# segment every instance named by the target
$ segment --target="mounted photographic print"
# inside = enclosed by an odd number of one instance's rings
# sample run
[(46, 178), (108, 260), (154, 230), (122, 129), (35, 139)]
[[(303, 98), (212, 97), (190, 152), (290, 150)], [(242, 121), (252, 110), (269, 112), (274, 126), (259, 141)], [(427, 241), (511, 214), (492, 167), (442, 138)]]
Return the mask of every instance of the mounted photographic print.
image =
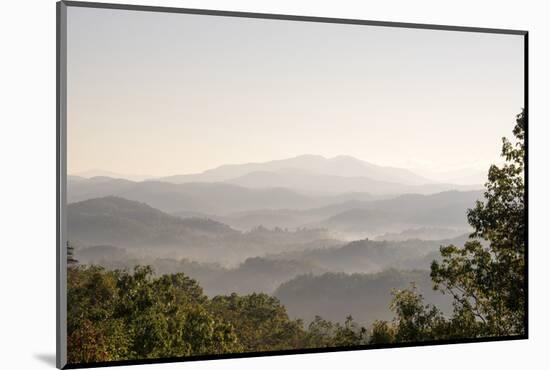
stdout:
[(58, 3), (58, 318), (58, 367), (71, 368), (473, 342), (527, 338), (527, 31), (520, 31), (110, 4), (62, 2)]

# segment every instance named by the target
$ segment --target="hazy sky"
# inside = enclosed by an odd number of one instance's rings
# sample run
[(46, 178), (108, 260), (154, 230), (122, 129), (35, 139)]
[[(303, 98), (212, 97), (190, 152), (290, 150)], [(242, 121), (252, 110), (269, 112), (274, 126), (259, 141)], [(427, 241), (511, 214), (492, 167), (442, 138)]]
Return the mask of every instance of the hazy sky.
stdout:
[(498, 159), (502, 136), (509, 136), (523, 104), (523, 36), (300, 22), (68, 7), (68, 173), (102, 169), (127, 174), (165, 175), (198, 172), (223, 164), (264, 161), (306, 154), (317, 154), (325, 156), (350, 155), (373, 163), (436, 170), (462, 167), (483, 168)]

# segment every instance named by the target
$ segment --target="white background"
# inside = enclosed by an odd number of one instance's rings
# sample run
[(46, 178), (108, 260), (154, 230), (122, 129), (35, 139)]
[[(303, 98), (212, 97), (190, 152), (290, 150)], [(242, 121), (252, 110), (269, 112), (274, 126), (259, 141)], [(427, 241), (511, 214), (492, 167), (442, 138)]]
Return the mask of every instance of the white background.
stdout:
[[(0, 367), (4, 369), (28, 369), (53, 368), (55, 355), (55, 49), (55, 2), (51, 0), (11, 0), (2, 3), (0, 26), (1, 143), (0, 148), (1, 189), (0, 300)], [(347, 18), (499, 28), (526, 29), (530, 31), (530, 178), (530, 340), (520, 341), (305, 355), (226, 360), (143, 366), (148, 369), (251, 369), (314, 368), (318, 369), (351, 368), (462, 369), (466, 368), (517, 369), (527, 364), (528, 368), (543, 368), (550, 342), (548, 277), (549, 245), (546, 241), (548, 200), (548, 153), (550, 96), (548, 92), (550, 61), (550, 26), (545, 1), (415, 0), (369, 2), (365, 1), (274, 0), (126, 1), (139, 4)]]

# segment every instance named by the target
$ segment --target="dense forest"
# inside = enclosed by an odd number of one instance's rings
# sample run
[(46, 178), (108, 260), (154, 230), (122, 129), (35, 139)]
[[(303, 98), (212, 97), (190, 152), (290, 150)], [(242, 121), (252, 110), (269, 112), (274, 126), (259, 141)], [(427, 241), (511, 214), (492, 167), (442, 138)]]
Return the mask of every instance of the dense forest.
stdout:
[[(467, 213), (466, 221), (473, 231), (465, 238), (448, 239), (435, 251), (433, 242), (395, 243), (366, 240), (338, 244), (336, 248), (319, 248), (316, 240), (312, 248), (297, 248), (312, 242), (310, 233), (325, 240), (332, 240), (320, 229), (294, 231), (257, 229), (246, 233), (236, 232), (216, 222), (195, 222), (167, 216), (145, 207), (138, 208), (146, 216), (152, 214), (162, 222), (143, 230), (136, 221), (123, 223), (124, 229), (144, 232), (134, 237), (146, 242), (165, 237), (167, 228), (184, 241), (191, 238), (205, 245), (215, 244), (216, 239), (204, 235), (224, 235), (232, 246), (241, 245), (248, 252), (253, 241), (271, 240), (274, 254), (262, 257), (249, 258), (239, 265), (228, 267), (205, 262), (157, 260), (138, 266), (81, 263), (72, 245), (68, 243), (68, 363), (78, 363), (235, 353), (398, 343), (438, 340), (520, 335), (525, 334), (525, 273), (526, 229), (524, 195), (525, 117), (523, 112), (518, 115), (513, 132), (516, 141), (503, 140), (502, 150), (503, 164), (490, 166), (482, 198), (473, 203)], [(322, 308), (330, 303), (353, 305), (354, 316), (336, 317), (328, 311), (321, 315)], [(206, 295), (201, 282), (203, 276), (206, 287), (210, 286), (209, 275), (225, 281), (232, 294), (224, 294), (213, 284)], [(369, 297), (387, 294), (387, 301), (379, 303), (390, 308), (393, 317), (385, 317)], [(271, 293), (258, 293), (258, 285), (242, 286), (248, 271), (256, 271), (260, 288)], [(342, 293), (337, 302), (320, 301), (328, 288)], [(74, 221), (84, 217), (84, 224), (96, 221), (89, 214), (73, 207)], [(104, 245), (100, 252), (125, 253)], [(293, 240), (292, 248), (282, 247), (280, 240)], [(399, 219), (403, 223), (411, 217), (400, 210)], [(133, 207), (132, 203), (115, 200), (120, 207)], [(382, 204), (390, 210), (391, 202), (379, 200), (378, 207)], [(127, 243), (113, 228), (112, 236)], [(286, 308), (282, 301), (299, 302)], [(134, 265), (148, 259), (130, 260)], [(416, 268), (425, 264), (426, 274)], [(351, 295), (357, 296), (352, 303), (346, 301)], [(429, 304), (424, 300), (428, 295), (433, 296)], [(421, 216), (429, 218), (429, 208)], [(368, 218), (372, 210), (360, 214)], [(389, 265), (402, 269), (396, 273)], [(344, 216), (330, 221), (336, 224)], [(400, 209), (397, 201), (393, 214)], [(96, 227), (105, 226), (97, 220)], [(412, 257), (403, 261), (408, 252)], [(90, 204), (78, 204), (82, 209)]]

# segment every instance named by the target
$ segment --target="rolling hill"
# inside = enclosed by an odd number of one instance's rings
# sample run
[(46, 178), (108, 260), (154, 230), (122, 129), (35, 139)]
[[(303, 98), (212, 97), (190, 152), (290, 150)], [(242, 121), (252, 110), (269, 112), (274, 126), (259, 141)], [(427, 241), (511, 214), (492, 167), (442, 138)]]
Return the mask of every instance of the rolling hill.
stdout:
[(85, 180), (73, 181), (69, 179), (67, 196), (70, 203), (106, 196), (115, 196), (146, 203), (165, 212), (173, 213), (180, 212), (191, 212), (221, 215), (225, 213), (264, 208), (307, 208), (319, 205), (319, 201), (312, 198), (287, 189), (278, 188), (260, 189), (249, 189), (235, 185), (219, 183), (197, 183), (175, 184), (157, 181), (135, 182), (127, 180), (101, 177)]
[(270, 229), (259, 227), (243, 233), (217, 221), (203, 218), (182, 218), (165, 213), (146, 204), (114, 196), (109, 196), (68, 204), (68, 233), (70, 241), (83, 247), (103, 245), (126, 248), (140, 251), (140, 255), (154, 257), (184, 258), (204, 262), (216, 262), (227, 266), (237, 264), (248, 258), (273, 253), (323, 247), (329, 245), (338, 245), (339, 241), (333, 239), (327, 230), (317, 229), (284, 230), (280, 228)]
[(109, 196), (102, 198), (90, 199), (85, 201), (69, 204), (67, 211), (69, 240), (76, 240), (85, 244), (104, 244), (120, 246), (147, 246), (188, 244), (210, 238), (226, 237), (240, 233), (225, 225), (212, 220), (195, 218), (184, 219), (164, 213), (146, 204), (128, 200), (120, 197)]
[(471, 189), (472, 187), (449, 184), (439, 184), (435, 183), (417, 184), (412, 185), (395, 182), (384, 181), (373, 179), (369, 177), (351, 176), (339, 176), (323, 174), (318, 174), (303, 170), (287, 169), (275, 171), (257, 171), (251, 172), (236, 178), (226, 180), (225, 183), (229, 183), (250, 188), (260, 188), (279, 187), (291, 189), (302, 193), (322, 195), (337, 194), (355, 192), (366, 192), (378, 195), (412, 193), (427, 194), (454, 189), (467, 190)]
[(389, 308), (392, 297), (391, 293), (392, 289), (404, 289), (409, 287), (411, 282), (415, 282), (418, 289), (424, 296), (426, 303), (432, 303), (448, 314), (451, 310), (451, 297), (432, 290), (432, 283), (428, 271), (399, 271), (393, 269), (374, 274), (361, 274), (327, 273), (317, 276), (311, 274), (299, 276), (292, 280), (282, 284), (273, 294), (285, 305), (290, 316), (294, 318), (303, 318), (306, 322), (313, 320), (315, 315), (319, 315), (325, 319), (343, 322), (348, 315), (352, 315), (354, 319), (367, 325), (376, 320), (392, 320), (393, 314)]
[[(455, 236), (467, 231), (466, 213), (467, 209), (473, 207), (476, 200), (482, 198), (482, 193), (478, 191), (461, 192), (457, 190), (429, 195), (409, 194), (387, 199), (361, 200), (348, 200), (320, 207), (305, 209), (260, 209), (232, 213), (214, 218), (235, 228), (245, 230), (261, 225), (268, 227), (276, 226), (290, 228), (302, 227), (325, 228), (346, 234), (355, 235), (359, 238), (390, 233), (398, 233), (408, 229), (433, 228), (448, 229), (446, 235)], [(428, 239), (439, 239), (440, 237), (431, 237)], [(449, 231), (454, 228), (456, 232)]]
[(399, 231), (412, 228), (425, 227), (452, 227), (463, 229), (468, 228), (467, 217), (467, 210), (475, 205), (475, 201), (482, 198), (482, 191), (461, 192), (457, 191), (448, 191), (429, 195), (408, 194), (389, 199), (368, 202), (358, 203), (353, 207), (333, 215), (322, 221), (315, 223), (315, 227), (322, 227), (347, 232), (365, 232), (376, 234)]
[[(376, 241), (367, 239), (354, 241), (347, 244), (326, 248), (319, 248), (300, 251), (287, 252), (276, 255), (269, 255), (264, 258), (288, 260), (303, 261), (328, 271), (339, 272), (375, 273), (389, 268), (410, 269), (428, 269), (433, 257), (438, 257), (439, 246), (451, 244), (463, 245), (468, 235), (463, 235), (458, 238), (428, 241), (415, 239), (403, 241)], [(426, 262), (427, 255), (430, 259)]]

